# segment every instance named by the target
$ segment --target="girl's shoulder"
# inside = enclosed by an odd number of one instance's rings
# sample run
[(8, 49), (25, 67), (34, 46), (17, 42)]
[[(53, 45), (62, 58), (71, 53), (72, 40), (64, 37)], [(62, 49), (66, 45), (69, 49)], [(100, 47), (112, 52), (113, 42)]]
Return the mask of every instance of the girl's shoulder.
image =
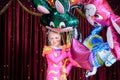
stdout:
[(51, 46), (47, 46), (45, 45), (43, 49), (43, 50), (42, 56), (46, 56), (44, 55), (48, 54), (52, 53), (53, 49)]

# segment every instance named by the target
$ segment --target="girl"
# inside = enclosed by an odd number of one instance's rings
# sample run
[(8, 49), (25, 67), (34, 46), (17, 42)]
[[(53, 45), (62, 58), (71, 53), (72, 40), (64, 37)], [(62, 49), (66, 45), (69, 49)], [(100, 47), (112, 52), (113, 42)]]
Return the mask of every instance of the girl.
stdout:
[(71, 70), (73, 64), (69, 61), (73, 61), (71, 59), (70, 49), (69, 46), (65, 45), (61, 46), (61, 34), (56, 32), (50, 31), (49, 30), (48, 35), (49, 46), (44, 46), (43, 52), (43, 56), (46, 57), (48, 65), (47, 72), (47, 76), (46, 80), (67, 80), (67, 75), (68, 75), (70, 70)]

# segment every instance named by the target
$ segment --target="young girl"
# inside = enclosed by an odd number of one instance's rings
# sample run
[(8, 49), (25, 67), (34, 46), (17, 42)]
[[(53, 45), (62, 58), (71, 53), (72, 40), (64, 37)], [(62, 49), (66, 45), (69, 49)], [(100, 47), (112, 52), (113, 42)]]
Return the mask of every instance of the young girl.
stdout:
[(71, 58), (69, 57), (71, 57), (70, 50), (69, 46), (65, 45), (61, 46), (61, 35), (62, 34), (58, 33), (52, 31), (50, 31), (49, 30), (48, 35), (49, 46), (44, 46), (43, 52), (43, 56), (46, 57), (48, 65), (47, 72), (47, 76), (46, 80), (67, 80), (67, 75), (68, 75), (70, 70), (71, 70), (72, 65), (73, 65), (70, 61)]

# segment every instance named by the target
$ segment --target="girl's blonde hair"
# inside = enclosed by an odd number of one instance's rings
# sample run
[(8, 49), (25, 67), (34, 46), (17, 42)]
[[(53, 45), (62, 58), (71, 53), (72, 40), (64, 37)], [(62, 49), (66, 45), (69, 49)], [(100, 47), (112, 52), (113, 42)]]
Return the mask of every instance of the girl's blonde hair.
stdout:
[(47, 42), (46, 41), (47, 45), (51, 45), (49, 43), (49, 36), (50, 32), (57, 33), (55, 34), (60, 34), (61, 38), (61, 45), (65, 44), (69, 44), (71, 40), (71, 32), (58, 33), (50, 30), (48, 30), (46, 35), (48, 36), (46, 36)]

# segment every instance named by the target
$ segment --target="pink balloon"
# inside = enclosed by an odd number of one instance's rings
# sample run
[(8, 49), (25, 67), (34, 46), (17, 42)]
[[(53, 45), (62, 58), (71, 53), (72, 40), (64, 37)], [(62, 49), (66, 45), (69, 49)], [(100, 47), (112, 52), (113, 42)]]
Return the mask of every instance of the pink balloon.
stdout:
[[(91, 22), (93, 23), (96, 22), (100, 24), (104, 27), (105, 26), (109, 27), (109, 28), (111, 32), (111, 34), (108, 34), (112, 36), (112, 39), (111, 37), (112, 40), (108, 39), (106, 40), (110, 43), (107, 44), (112, 45), (114, 45), (112, 47), (110, 46), (113, 53), (119, 61), (120, 59), (120, 18), (117, 14), (116, 16), (110, 6), (106, 0), (90, 0), (90, 2), (86, 4), (91, 4), (95, 5), (96, 8), (96, 12), (93, 19), (93, 16), (88, 17), (89, 21), (91, 19), (95, 22)], [(101, 16), (101, 18), (98, 17)], [(112, 41), (114, 42), (111, 42)]]
[(74, 60), (79, 64), (81, 68), (89, 70), (92, 70), (92, 66), (89, 61), (89, 58), (91, 51), (80, 42), (78, 40), (74, 39), (72, 39), (71, 49), (71, 53), (73, 60)]

